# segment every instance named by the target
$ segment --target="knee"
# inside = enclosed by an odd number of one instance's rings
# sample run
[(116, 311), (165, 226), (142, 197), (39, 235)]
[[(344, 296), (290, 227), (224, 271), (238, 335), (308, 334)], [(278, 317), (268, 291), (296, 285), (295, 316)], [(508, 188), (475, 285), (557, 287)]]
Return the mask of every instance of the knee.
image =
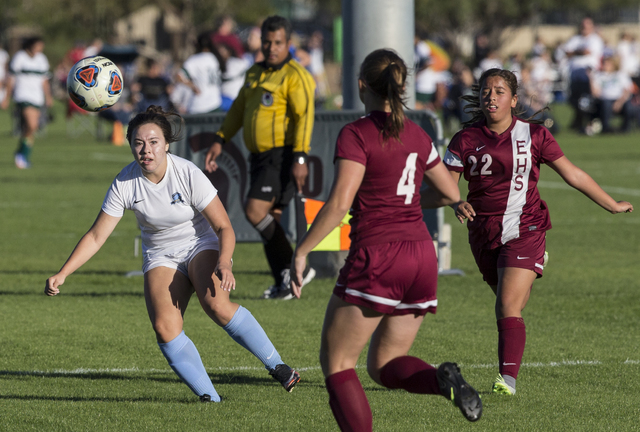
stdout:
[(176, 338), (182, 331), (182, 327), (181, 323), (177, 323), (170, 320), (160, 318), (156, 318), (152, 323), (153, 329), (156, 335), (157, 343), (167, 343)]
[(260, 209), (255, 207), (248, 204), (245, 208), (245, 215), (248, 221), (254, 226), (258, 224), (266, 217), (267, 213)]
[(202, 307), (207, 314), (218, 326), (223, 327), (229, 323), (233, 317), (239, 305), (226, 300), (211, 298), (201, 302)]

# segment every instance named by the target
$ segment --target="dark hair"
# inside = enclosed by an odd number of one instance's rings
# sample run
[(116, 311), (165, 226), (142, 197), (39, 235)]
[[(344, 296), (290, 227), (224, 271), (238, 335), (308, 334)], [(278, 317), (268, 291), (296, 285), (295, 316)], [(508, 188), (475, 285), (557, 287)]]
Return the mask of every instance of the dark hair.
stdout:
[(22, 48), (24, 50), (31, 50), (36, 43), (43, 42), (43, 41), (42, 37), (38, 36), (34, 36), (28, 38), (23, 41)]
[[(511, 92), (512, 96), (517, 95), (518, 87), (518, 80), (514, 73), (508, 70), (496, 68), (492, 68), (487, 70), (482, 74), (477, 83), (472, 86), (472, 94), (460, 97), (468, 103), (464, 108), (464, 112), (472, 115), (471, 119), (463, 123), (463, 129), (485, 118), (484, 114), (481, 107), (481, 91), (489, 77), (499, 77), (503, 79)], [(550, 108), (545, 106), (526, 119), (523, 119), (531, 123), (541, 124), (544, 120), (535, 118), (540, 114)], [(511, 108), (511, 114), (515, 116), (520, 116), (525, 113), (525, 110), (519, 102), (515, 106)]]
[(203, 32), (197, 36), (196, 43), (197, 50), (200, 52), (204, 50), (212, 51), (213, 44), (211, 39), (211, 35), (207, 32)]
[(165, 140), (167, 144), (178, 141), (180, 137), (182, 129), (183, 121), (182, 117), (178, 114), (173, 112), (167, 112), (163, 111), (162, 107), (155, 105), (150, 105), (145, 112), (137, 114), (129, 123), (128, 126), (126, 138), (130, 145), (132, 141), (135, 130), (139, 127), (145, 124), (152, 123), (158, 125), (162, 131)]
[(217, 48), (212, 39), (213, 35), (209, 32), (204, 32), (199, 34), (196, 41), (196, 45), (198, 52), (209, 51), (215, 56), (218, 61), (221, 73), (226, 73), (226, 63), (220, 54)]
[(261, 33), (263, 36), (268, 32), (274, 32), (280, 29), (284, 29), (285, 33), (286, 40), (289, 41), (291, 36), (292, 30), (292, 26), (289, 20), (283, 17), (277, 15), (273, 15), (266, 18), (262, 24), (261, 29)]
[(399, 136), (403, 129), (405, 117), (403, 108), (406, 107), (405, 85), (408, 73), (407, 66), (397, 53), (389, 49), (379, 49), (370, 53), (364, 60), (361, 66), (359, 79), (375, 94), (389, 103), (391, 110), (391, 114), (388, 118), (381, 132), (383, 140), (383, 145), (391, 138), (399, 140)]

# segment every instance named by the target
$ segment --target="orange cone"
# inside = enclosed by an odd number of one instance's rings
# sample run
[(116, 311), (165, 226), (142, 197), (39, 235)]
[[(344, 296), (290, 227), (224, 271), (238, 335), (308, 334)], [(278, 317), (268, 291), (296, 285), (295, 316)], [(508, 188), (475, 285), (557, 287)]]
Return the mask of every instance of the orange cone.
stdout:
[(124, 135), (124, 128), (122, 123), (116, 120), (113, 124), (113, 129), (111, 138), (112, 144), (116, 146), (120, 146), (124, 145), (125, 138)]

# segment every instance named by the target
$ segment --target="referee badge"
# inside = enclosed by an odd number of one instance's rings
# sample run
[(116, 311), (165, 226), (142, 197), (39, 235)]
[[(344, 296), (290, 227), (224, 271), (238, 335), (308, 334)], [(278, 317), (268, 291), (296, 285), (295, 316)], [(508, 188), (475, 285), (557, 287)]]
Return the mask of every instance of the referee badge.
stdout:
[(267, 107), (272, 106), (274, 101), (272, 93), (266, 92), (264, 93), (263, 93), (261, 101), (263, 105)]

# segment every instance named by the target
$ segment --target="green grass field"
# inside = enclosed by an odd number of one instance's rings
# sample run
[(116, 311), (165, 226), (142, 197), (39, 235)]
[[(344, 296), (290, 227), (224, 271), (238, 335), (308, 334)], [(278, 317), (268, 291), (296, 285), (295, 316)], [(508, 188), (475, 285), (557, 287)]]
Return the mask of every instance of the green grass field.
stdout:
[[(9, 135), (9, 114), (0, 111), (0, 181), (2, 185), (0, 271), (0, 430), (5, 431), (333, 431), (338, 429), (330, 411), (317, 356), (322, 319), (335, 280), (316, 280), (306, 288), (300, 301), (265, 301), (258, 298), (271, 281), (260, 244), (238, 244), (234, 258), (238, 289), (231, 295), (257, 317), (287, 363), (301, 370), (303, 380), (290, 395), (271, 379), (258, 361), (207, 319), (195, 300), (186, 315), (185, 330), (197, 346), (217, 390), (225, 400), (220, 404), (201, 404), (169, 368), (157, 345), (145, 311), (141, 276), (123, 277), (126, 272), (140, 269), (141, 257), (134, 257), (134, 239), (138, 232), (133, 214), (126, 215), (101, 251), (75, 274), (68, 278), (59, 296), (50, 298), (42, 294), (46, 278), (56, 272), (96, 216), (111, 180), (132, 158), (127, 147), (115, 147), (88, 136), (68, 139), (62, 112), (37, 141), (31, 170), (15, 170), (12, 158), (17, 139)], [(442, 397), (429, 397), (388, 390), (374, 384), (366, 374), (363, 354), (358, 371), (372, 406), (375, 431), (639, 431), (640, 406), (640, 135), (583, 137), (566, 132), (556, 137), (569, 158), (588, 172), (617, 199), (629, 200), (637, 206), (634, 214), (611, 215), (565, 185), (555, 173), (544, 167), (540, 190), (550, 209), (554, 228), (547, 235), (550, 263), (543, 278), (537, 281), (525, 313), (528, 338), (515, 398), (493, 396), (489, 391), (497, 370), (497, 335), (491, 290), (482, 282), (466, 242), (466, 228), (455, 222), (450, 209), (446, 220), (453, 225), (453, 267), (464, 270), (466, 276), (440, 277), (438, 315), (427, 317), (411, 353), (431, 363), (458, 361), (467, 380), (481, 392), (485, 409), (481, 420), (471, 425)]]

